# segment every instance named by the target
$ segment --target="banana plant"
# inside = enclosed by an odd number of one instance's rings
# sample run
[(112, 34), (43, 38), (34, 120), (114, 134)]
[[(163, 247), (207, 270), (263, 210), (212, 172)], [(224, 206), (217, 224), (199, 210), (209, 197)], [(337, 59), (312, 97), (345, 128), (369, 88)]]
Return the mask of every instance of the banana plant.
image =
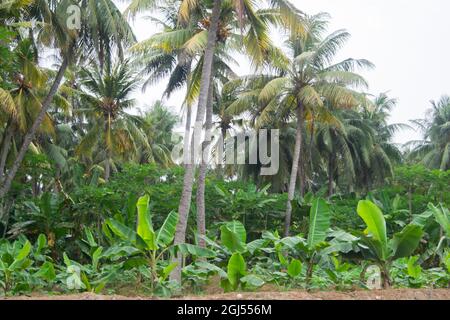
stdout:
[(30, 291), (34, 288), (39, 287), (45, 287), (53, 283), (56, 277), (55, 268), (51, 258), (47, 256), (49, 249), (45, 235), (40, 234), (34, 246), (23, 235), (17, 240), (11, 243), (4, 239), (0, 241), (0, 284), (5, 294), (11, 292), (19, 292)]
[(437, 255), (442, 260), (445, 255), (445, 249), (450, 246), (450, 213), (448, 209), (441, 204), (437, 206), (430, 203), (427, 210), (423, 213), (415, 216), (412, 223), (421, 227), (429, 233), (430, 242), (434, 242), (434, 246), (429, 248), (422, 256), (420, 260), (424, 261), (429, 259), (433, 260)]
[(357, 212), (367, 226), (366, 230), (361, 235), (361, 241), (364, 246), (362, 251), (367, 259), (377, 264), (380, 268), (380, 272), (382, 287), (386, 288), (392, 285), (389, 269), (392, 262), (401, 258), (409, 258), (417, 248), (424, 233), (420, 226), (413, 224), (407, 225), (401, 232), (394, 234), (392, 239), (388, 239), (386, 228), (386, 222), (383, 214), (379, 207), (369, 200), (364, 200), (359, 202)]
[(264, 280), (254, 274), (250, 274), (247, 270), (247, 264), (244, 257), (247, 254), (252, 254), (256, 251), (265, 246), (267, 242), (263, 240), (256, 240), (247, 244), (247, 233), (243, 224), (237, 220), (221, 225), (221, 243), (224, 247), (226, 253), (231, 256), (228, 261), (227, 266), (226, 277), (224, 277), (225, 273), (218, 273), (222, 275), (221, 286), (226, 292), (235, 291), (240, 287), (244, 289), (249, 287), (256, 288), (263, 286), (265, 284)]
[(314, 266), (321, 260), (322, 256), (323, 250), (330, 246), (326, 241), (327, 237), (327, 232), (329, 231), (331, 223), (331, 213), (330, 208), (326, 201), (320, 198), (318, 198), (313, 201), (310, 211), (309, 228), (306, 241), (302, 239), (298, 244), (297, 247), (303, 254), (303, 258), (307, 264), (306, 279), (305, 281), (307, 286), (309, 286), (313, 275)]
[[(312, 201), (309, 220), (309, 231), (306, 239), (300, 236), (288, 237), (280, 239), (278, 235), (274, 233), (265, 233), (263, 237), (272, 241), (274, 247), (274, 251), (282, 267), (286, 269), (290, 278), (294, 279), (300, 276), (303, 268), (302, 260), (306, 266), (306, 286), (309, 287), (313, 275), (314, 267), (326, 257), (330, 254), (342, 250), (340, 241), (333, 244), (326, 241), (329, 236), (330, 222), (331, 217), (330, 208), (327, 202), (321, 198), (317, 198)], [(290, 258), (289, 253), (300, 256), (300, 259)]]
[(247, 271), (246, 257), (252, 256), (258, 251), (266, 247), (271, 242), (266, 239), (260, 239), (247, 243), (247, 232), (244, 225), (239, 221), (233, 221), (222, 224), (220, 228), (220, 243), (214, 241), (206, 237), (203, 237), (207, 243), (215, 249), (221, 262), (226, 266), (226, 271), (220, 267), (210, 263), (204, 262), (200, 262), (196, 263), (196, 267), (214, 274), (218, 274), (221, 279), (221, 286), (225, 292), (235, 291), (239, 289), (259, 288), (265, 284), (265, 281), (260, 277)]
[(136, 254), (131, 255), (126, 262), (124, 266), (127, 268), (134, 268), (146, 265), (150, 268), (151, 285), (152, 291), (158, 286), (164, 286), (164, 283), (177, 265), (176, 263), (166, 263), (163, 258), (173, 249), (179, 250), (184, 254), (190, 254), (197, 257), (210, 258), (215, 256), (215, 252), (211, 250), (188, 244), (182, 244), (174, 247), (173, 242), (179, 217), (176, 212), (172, 212), (168, 215), (160, 229), (155, 231), (153, 227), (149, 210), (149, 205), (150, 197), (147, 195), (140, 198), (137, 203), (137, 225), (135, 231), (116, 219), (110, 219), (106, 221), (107, 228), (103, 229), (108, 234), (108, 229), (111, 231), (124, 242), (136, 249)]
[(124, 263), (122, 258), (134, 255), (138, 253), (137, 249), (131, 246), (124, 245), (120, 243), (113, 243), (107, 250), (97, 242), (90, 228), (84, 228), (85, 238), (79, 244), (81, 251), (89, 258), (90, 263), (84, 265), (70, 259), (66, 253), (63, 254), (64, 262), (65, 267), (62, 267), (59, 277), (62, 283), (70, 290), (84, 290), (98, 294), (102, 292), (106, 285), (113, 280), (116, 275), (123, 271)]
[(19, 250), (17, 241), (12, 246), (7, 243), (5, 243), (1, 246), (6, 250), (2, 250), (0, 260), (0, 270), (1, 278), (0, 283), (5, 295), (11, 290), (14, 283), (14, 276), (15, 274), (25, 270), (32, 265), (32, 260), (28, 258), (32, 249), (32, 244), (27, 240)]

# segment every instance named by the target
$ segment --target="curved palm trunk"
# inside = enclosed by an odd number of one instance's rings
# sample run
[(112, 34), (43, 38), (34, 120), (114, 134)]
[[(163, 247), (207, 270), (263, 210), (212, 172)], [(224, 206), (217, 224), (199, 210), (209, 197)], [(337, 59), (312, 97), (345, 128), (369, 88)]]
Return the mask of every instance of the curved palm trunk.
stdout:
[[(206, 235), (206, 224), (205, 201), (205, 183), (207, 171), (209, 153), (211, 141), (205, 141), (202, 148), (203, 154), (201, 159), (201, 163), (199, 172), (197, 192), (196, 198), (197, 210), (197, 230), (199, 237), (198, 245), (202, 247), (206, 247), (205, 241), (202, 237)], [(213, 87), (212, 83), (213, 79), (211, 78), (210, 88), (209, 90), (207, 106), (206, 115), (206, 121), (205, 125), (206, 129), (206, 138), (210, 137), (211, 133), (212, 126), (213, 106)]]
[(111, 167), (110, 165), (111, 157), (108, 150), (107, 160), (106, 158), (105, 163), (105, 174), (104, 176), (105, 182), (109, 182), (110, 177), (111, 173)]
[(190, 155), (190, 135), (191, 129), (192, 107), (187, 105), (186, 116), (185, 131), (184, 140), (183, 155), (185, 167), (188, 164)]
[(305, 194), (305, 180), (306, 174), (304, 164), (304, 160), (300, 155), (299, 160), (298, 176), (299, 184), (299, 192), (301, 197), (303, 197)]
[(42, 123), (55, 95), (57, 92), (61, 83), (65, 72), (69, 64), (69, 59), (71, 55), (72, 50), (69, 51), (64, 58), (54, 81), (52, 85), (48, 94), (42, 104), (41, 110), (40, 111), (32, 126), (24, 137), (22, 145), (13, 164), (10, 169), (3, 184), (0, 189), (0, 198), (2, 198), (9, 192), (12, 183), (33, 139), (34, 139), (38, 130)]
[[(105, 170), (104, 179), (106, 183), (108, 183), (110, 178), (111, 172), (111, 164), (112, 154), (111, 150), (112, 146), (111, 135), (111, 114), (108, 114), (108, 118), (106, 120), (105, 130), (106, 134), (106, 139), (105, 143), (106, 149)], [(108, 142), (109, 139), (109, 144)]]
[[(189, 158), (191, 154), (190, 149), (190, 140), (192, 116), (192, 107), (190, 104), (186, 104), (186, 114), (185, 131), (183, 143), (184, 143), (183, 148), (183, 162), (185, 166), (189, 162)], [(191, 71), (192, 61), (190, 60), (187, 64), (190, 71)], [(190, 77), (188, 77), (187, 84), (188, 89), (190, 86)]]
[(12, 123), (11, 122), (8, 126), (2, 145), (0, 153), (0, 183), (3, 182), (7, 159), (11, 145), (13, 136), (14, 134), (14, 124)]
[[(212, 15), (210, 28), (208, 34), (208, 39), (205, 51), (202, 73), (199, 99), (195, 125), (191, 143), (191, 150), (197, 150), (200, 143), (200, 134), (202, 130), (205, 115), (213, 64), (213, 60), (217, 39), (217, 33), (220, 15), (221, 4), (222, 0), (215, 0)], [(189, 212), (191, 203), (194, 178), (194, 172), (195, 164), (192, 162), (186, 165), (183, 185), (183, 189), (178, 210), (179, 216), (179, 222), (177, 226), (174, 242), (175, 245), (184, 243), (185, 239)], [(182, 254), (179, 252), (176, 258), (177, 266), (170, 276), (171, 280), (181, 283), (182, 258)]]
[(334, 192), (334, 183), (335, 163), (335, 159), (334, 154), (330, 154), (329, 156), (328, 163), (328, 196), (331, 198), (333, 196)]
[(302, 149), (303, 133), (303, 107), (299, 104), (296, 110), (297, 122), (296, 140), (293, 158), (293, 162), (291, 171), (290, 182), (288, 192), (288, 199), (286, 207), (285, 224), (285, 228), (284, 233), (287, 238), (290, 232), (291, 219), (292, 213), (292, 201), (294, 200), (295, 192), (297, 177), (299, 166), (300, 157)]

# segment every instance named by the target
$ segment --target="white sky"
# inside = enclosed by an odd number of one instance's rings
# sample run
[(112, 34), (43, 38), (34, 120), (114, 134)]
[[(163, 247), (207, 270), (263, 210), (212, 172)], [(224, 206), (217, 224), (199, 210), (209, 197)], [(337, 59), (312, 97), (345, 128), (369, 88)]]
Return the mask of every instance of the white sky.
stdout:
[[(343, 59), (348, 57), (368, 59), (376, 65), (375, 70), (364, 73), (370, 85), (370, 92), (376, 94), (389, 91), (390, 96), (398, 98), (399, 104), (392, 114), (391, 122), (396, 123), (401, 122), (406, 123), (411, 119), (423, 118), (430, 105), (429, 101), (438, 99), (443, 94), (450, 94), (449, 78), (450, 72), (450, 17), (450, 1), (446, 0), (329, 0), (291, 0), (299, 9), (309, 14), (328, 12), (332, 17), (330, 31), (346, 28), (353, 36), (337, 58)], [(150, 88), (143, 94), (137, 94), (140, 106), (151, 105), (153, 101), (160, 99), (165, 83)], [(158, 30), (147, 20), (137, 19), (133, 26), (139, 41), (146, 39)], [(420, 138), (420, 134), (410, 131), (403, 131), (396, 138), (396, 142), (401, 143)], [(166, 103), (179, 109), (184, 96), (181, 90)], [(118, 7), (126, 8), (122, 1)], [(249, 71), (246, 64), (242, 69)]]

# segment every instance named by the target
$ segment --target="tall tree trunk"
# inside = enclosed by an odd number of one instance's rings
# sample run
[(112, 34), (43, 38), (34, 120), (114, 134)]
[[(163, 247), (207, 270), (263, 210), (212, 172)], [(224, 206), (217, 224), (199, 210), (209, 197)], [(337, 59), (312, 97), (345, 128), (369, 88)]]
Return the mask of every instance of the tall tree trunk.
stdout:
[[(106, 121), (105, 129), (105, 133), (107, 136), (105, 143), (106, 149), (106, 153), (104, 179), (106, 183), (108, 183), (110, 178), (111, 172), (111, 164), (112, 154), (111, 147), (112, 149), (111, 132), (111, 114), (109, 113), (107, 118)], [(108, 141), (109, 139), (109, 143), (108, 145)]]
[(190, 161), (191, 156), (190, 147), (190, 140), (192, 116), (192, 106), (187, 105), (186, 108), (186, 115), (185, 132), (184, 139), (183, 158), (183, 162), (185, 167)]
[(413, 212), (413, 189), (411, 184), (408, 189), (408, 203), (410, 219), (412, 222)]
[(298, 176), (299, 182), (299, 193), (302, 198), (305, 194), (305, 173), (306, 169), (304, 165), (304, 157), (302, 157), (303, 153), (299, 158)]
[(328, 196), (331, 198), (333, 196), (334, 192), (334, 182), (335, 162), (335, 158), (333, 154), (332, 153), (329, 155), (328, 164)]
[(303, 133), (303, 108), (299, 102), (296, 110), (297, 122), (296, 141), (294, 150), (292, 167), (291, 171), (290, 182), (288, 192), (288, 199), (286, 207), (285, 224), (285, 228), (284, 233), (287, 238), (290, 232), (291, 221), (292, 213), (292, 201), (294, 200), (297, 177), (299, 165), (300, 157), (302, 149)]
[(111, 158), (110, 153), (111, 152), (107, 151), (107, 157), (105, 161), (105, 170), (104, 179), (106, 183), (109, 182), (110, 177), (111, 173), (111, 164), (110, 166)]
[[(206, 141), (203, 143), (201, 163), (199, 172), (197, 192), (196, 198), (197, 210), (197, 231), (199, 236), (199, 246), (205, 248), (207, 244), (203, 238), (206, 234), (205, 192), (205, 186), (208, 163), (208, 159), (211, 141)], [(206, 120), (205, 127), (206, 133), (205, 137), (209, 138), (211, 134), (212, 125), (213, 109), (213, 98), (214, 94), (213, 89), (213, 78), (211, 77), (206, 113)]]
[[(310, 174), (310, 179), (312, 179), (311, 175), (312, 176), (314, 172), (314, 168), (313, 149), (315, 133), (316, 121), (314, 112), (312, 112), (311, 117), (312, 115), (312, 119), (310, 135), (310, 140), (308, 146), (308, 158)], [(311, 182), (310, 183), (309, 181), (308, 186), (309, 191), (312, 191), (312, 187)]]
[[(217, 39), (217, 34), (222, 0), (215, 0), (212, 12), (211, 22), (208, 34), (207, 44), (204, 55), (204, 64), (203, 64), (199, 98), (195, 125), (191, 143), (192, 150), (197, 150), (200, 143), (202, 129), (205, 116), (211, 77), (213, 64), (213, 60)], [(187, 225), (191, 202), (194, 179), (194, 174), (195, 162), (191, 162), (186, 166), (183, 185), (183, 189), (178, 210), (179, 216), (179, 222), (177, 226), (174, 242), (175, 245), (181, 244), (185, 242)], [(179, 252), (175, 260), (177, 266), (171, 274), (170, 279), (176, 281), (181, 284), (182, 254)]]
[(4, 179), (6, 164), (7, 159), (11, 145), (12, 140), (14, 133), (14, 125), (11, 120), (7, 128), (3, 141), (0, 153), (0, 183), (2, 183)]
[(219, 177), (225, 177), (226, 173), (226, 163), (225, 158), (226, 148), (227, 130), (223, 125), (221, 128), (221, 144), (220, 141), (218, 147), (221, 148), (218, 152), (219, 156), (218, 160), (219, 166)]
[(30, 128), (28, 132), (23, 139), (23, 143), (11, 168), (8, 173), (4, 182), (0, 189), (0, 198), (2, 198), (10, 191), (11, 185), (24, 158), (37, 132), (40, 127), (51, 104), (55, 95), (57, 92), (64, 76), (64, 74), (69, 64), (69, 59), (70, 59), (72, 50), (70, 48), (69, 51), (65, 56), (54, 81), (47, 96), (43, 102), (41, 109), (31, 128)]

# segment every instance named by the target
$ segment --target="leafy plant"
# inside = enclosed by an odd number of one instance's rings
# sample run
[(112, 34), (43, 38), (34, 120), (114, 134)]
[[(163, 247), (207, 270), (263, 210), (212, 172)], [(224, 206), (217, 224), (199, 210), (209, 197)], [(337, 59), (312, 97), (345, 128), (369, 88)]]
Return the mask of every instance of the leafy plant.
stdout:
[(386, 288), (392, 284), (389, 271), (389, 267), (392, 262), (397, 259), (411, 256), (417, 248), (423, 235), (423, 231), (421, 227), (413, 224), (407, 225), (401, 232), (394, 234), (393, 238), (389, 240), (387, 235), (386, 226), (386, 222), (383, 214), (379, 208), (372, 202), (368, 200), (364, 200), (359, 202), (357, 210), (358, 214), (365, 222), (367, 228), (361, 235), (361, 241), (366, 246), (363, 252), (369, 260), (373, 261), (380, 267), (382, 283), (383, 288)]
[(211, 250), (188, 244), (179, 245), (175, 247), (173, 241), (178, 220), (178, 215), (175, 211), (170, 213), (159, 230), (154, 231), (149, 210), (149, 196), (147, 195), (138, 199), (137, 206), (137, 221), (136, 232), (114, 218), (106, 221), (107, 228), (128, 245), (136, 250), (127, 259), (123, 268), (137, 268), (143, 266), (148, 266), (150, 273), (152, 291), (159, 289), (166, 291), (167, 287), (166, 282), (170, 274), (177, 264), (175, 263), (167, 263), (163, 258), (167, 255), (171, 249), (176, 249), (185, 254), (191, 254), (197, 257), (214, 257), (215, 253)]
[(22, 238), (12, 243), (4, 240), (0, 243), (0, 284), (5, 294), (12, 292), (17, 292), (30, 291), (35, 285), (46, 283), (51, 283), (56, 277), (54, 265), (45, 254), (47, 247), (46, 239), (44, 235), (40, 235), (34, 247), (27, 239)]

